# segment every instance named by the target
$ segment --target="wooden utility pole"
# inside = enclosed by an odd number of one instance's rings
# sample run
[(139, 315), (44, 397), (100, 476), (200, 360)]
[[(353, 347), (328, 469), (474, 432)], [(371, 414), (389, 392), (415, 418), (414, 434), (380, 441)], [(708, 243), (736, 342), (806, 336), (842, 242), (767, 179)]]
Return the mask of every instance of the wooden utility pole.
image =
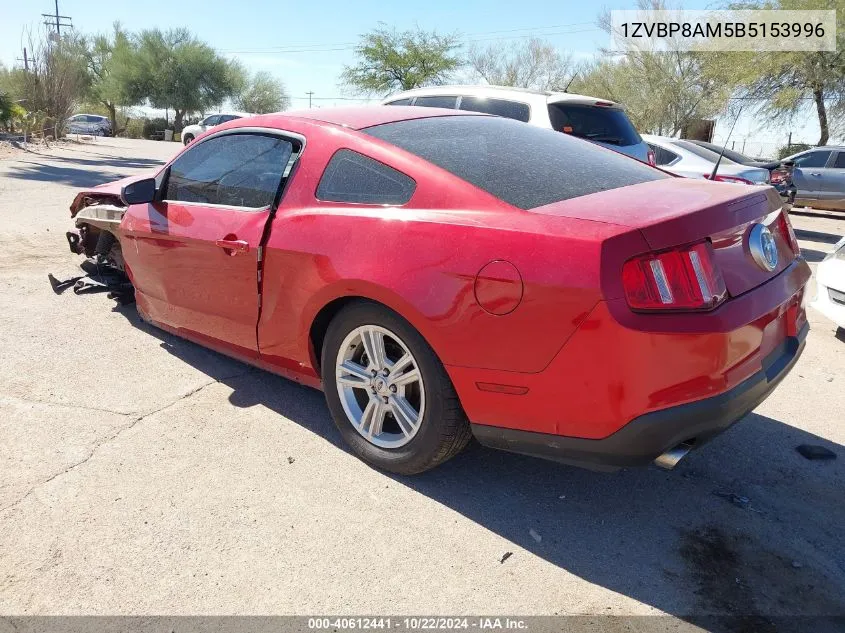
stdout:
[(313, 108), (312, 107), (312, 96), (314, 93), (313, 91), (309, 91), (305, 93), (308, 95), (309, 99), (309, 109)]
[(42, 17), (45, 18), (44, 24), (49, 28), (55, 28), (56, 40), (58, 41), (61, 36), (61, 27), (69, 28), (73, 28), (70, 16), (64, 16), (59, 14), (58, 0), (55, 0), (55, 14), (42, 14)]

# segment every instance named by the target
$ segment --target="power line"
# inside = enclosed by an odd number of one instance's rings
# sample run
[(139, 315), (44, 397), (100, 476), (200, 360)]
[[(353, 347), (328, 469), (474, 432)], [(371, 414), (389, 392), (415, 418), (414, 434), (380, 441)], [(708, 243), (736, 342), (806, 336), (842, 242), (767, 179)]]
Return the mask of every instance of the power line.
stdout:
[[(602, 30), (597, 26), (581, 29), (571, 29), (571, 27), (594, 25), (594, 22), (580, 22), (575, 23), (513, 29), (479, 32), (470, 34), (461, 41), (466, 43), (510, 39), (518, 39), (542, 36), (546, 37)], [(358, 42), (342, 42), (327, 44), (301, 44), (250, 49), (220, 49), (221, 53), (242, 54), (282, 54), (328, 52), (353, 50), (358, 46)], [(521, 31), (533, 31), (525, 34), (498, 37), (497, 34), (508, 33), (515, 33)], [(538, 32), (550, 29), (564, 29), (568, 30), (552, 32)], [(496, 37), (481, 37), (493, 35)]]

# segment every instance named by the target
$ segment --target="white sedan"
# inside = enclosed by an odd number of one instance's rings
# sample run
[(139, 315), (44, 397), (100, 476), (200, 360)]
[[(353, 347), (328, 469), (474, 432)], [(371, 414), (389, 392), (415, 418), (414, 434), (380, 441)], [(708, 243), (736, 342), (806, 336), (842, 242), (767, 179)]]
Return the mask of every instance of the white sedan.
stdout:
[(249, 117), (254, 115), (248, 113), (236, 112), (228, 112), (209, 115), (196, 124), (187, 126), (182, 131), (181, 136), (182, 142), (186, 145), (193, 141), (196, 137), (203, 133), (210, 128), (232, 120)]
[[(720, 154), (686, 140), (652, 135), (641, 135), (654, 153), (656, 165), (664, 170), (686, 178), (709, 179)], [(744, 184), (769, 184), (770, 175), (768, 169), (738, 164), (723, 156), (719, 164), (715, 180), (725, 182)]]
[(842, 238), (818, 266), (816, 273), (817, 293), (815, 300), (811, 305), (835, 323), (839, 328), (845, 328), (845, 238)]

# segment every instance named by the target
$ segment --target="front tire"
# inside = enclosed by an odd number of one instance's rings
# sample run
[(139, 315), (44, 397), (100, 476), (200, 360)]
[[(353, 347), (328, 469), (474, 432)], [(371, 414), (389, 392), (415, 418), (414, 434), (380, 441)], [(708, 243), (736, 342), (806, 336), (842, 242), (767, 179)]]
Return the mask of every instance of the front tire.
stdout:
[(403, 318), (382, 306), (362, 301), (347, 306), (331, 321), (324, 340), (321, 362), (323, 385), (327, 403), (335, 423), (347, 444), (358, 457), (377, 468), (403, 475), (415, 474), (431, 469), (452, 457), (465, 447), (471, 436), (470, 427), (453, 386), (440, 361), (421, 335)]
[(190, 134), (186, 134), (183, 140), (184, 145), (186, 145), (186, 146), (194, 140), (194, 136)]

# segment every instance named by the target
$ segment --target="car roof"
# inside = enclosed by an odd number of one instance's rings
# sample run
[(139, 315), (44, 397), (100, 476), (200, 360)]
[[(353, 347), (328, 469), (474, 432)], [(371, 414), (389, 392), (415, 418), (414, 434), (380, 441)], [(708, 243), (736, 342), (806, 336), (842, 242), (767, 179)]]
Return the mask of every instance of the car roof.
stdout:
[(230, 122), (242, 125), (258, 125), (270, 127), (283, 127), (288, 119), (306, 119), (344, 127), (355, 130), (398, 121), (447, 116), (490, 116), (481, 113), (437, 108), (402, 106), (396, 106), (388, 108), (379, 106), (360, 106), (354, 107), (320, 108), (262, 115)]
[(231, 115), (235, 115), (241, 117), (251, 117), (256, 115), (252, 113), (241, 112), (237, 111), (223, 111), (225, 112), (211, 113), (206, 114), (202, 117), (207, 118), (211, 116)]
[(565, 102), (594, 105), (598, 102), (612, 106), (620, 105), (612, 101), (589, 96), (563, 92), (533, 90), (524, 88), (493, 85), (444, 85), (418, 88), (393, 94), (384, 100), (383, 104), (399, 99), (420, 96), (450, 96), (454, 95), (493, 98), (508, 98), (535, 105)]

